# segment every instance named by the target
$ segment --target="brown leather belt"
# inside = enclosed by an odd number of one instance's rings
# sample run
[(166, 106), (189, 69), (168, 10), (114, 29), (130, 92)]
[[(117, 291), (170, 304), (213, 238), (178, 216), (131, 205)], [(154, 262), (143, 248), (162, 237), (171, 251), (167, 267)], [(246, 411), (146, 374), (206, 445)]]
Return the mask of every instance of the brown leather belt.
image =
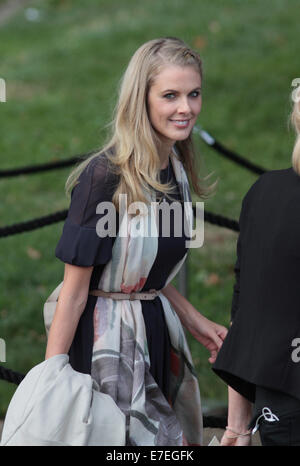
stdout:
[(90, 289), (89, 294), (95, 296), (100, 296), (108, 298), (110, 298), (118, 300), (151, 300), (155, 299), (157, 297), (161, 290), (157, 290), (151, 289), (151, 290), (143, 292), (121, 293), (123, 292), (107, 292), (100, 290), (91, 290)]

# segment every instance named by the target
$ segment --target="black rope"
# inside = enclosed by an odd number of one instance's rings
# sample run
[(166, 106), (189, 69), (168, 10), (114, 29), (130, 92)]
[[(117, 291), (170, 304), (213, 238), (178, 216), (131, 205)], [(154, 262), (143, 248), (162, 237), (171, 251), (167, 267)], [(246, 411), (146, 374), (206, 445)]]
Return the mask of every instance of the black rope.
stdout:
[(50, 225), (59, 222), (63, 220), (67, 217), (68, 210), (62, 210), (50, 215), (23, 222), (9, 226), (7, 226), (0, 228), (0, 238), (9, 236), (38, 229), (44, 226)]
[[(212, 224), (217, 225), (221, 227), (225, 227), (226, 228), (234, 231), (239, 232), (239, 223), (235, 220), (216, 214), (206, 211), (204, 211), (204, 220)], [(195, 211), (195, 207), (193, 207), (194, 212)]]
[(86, 154), (84, 154), (60, 161), (49, 162), (44, 164), (34, 165), (13, 169), (6, 169), (0, 170), (0, 178), (11, 177), (15, 176), (31, 174), (57, 169), (63, 168), (74, 165), (78, 162), (85, 160), (86, 158), (96, 152), (93, 151)]
[(19, 385), (24, 378), (26, 376), (18, 372), (16, 372), (10, 369), (0, 366), (0, 379), (14, 384)]
[[(264, 174), (267, 170), (259, 166), (254, 164), (243, 157), (226, 148), (199, 125), (195, 125), (192, 132), (199, 134), (203, 141), (218, 152), (227, 158), (240, 165), (259, 175)], [(26, 174), (32, 174), (45, 171), (63, 168), (70, 166), (85, 159), (89, 156), (95, 153), (95, 150), (90, 152), (61, 161), (50, 162), (38, 165), (34, 165), (13, 169), (8, 169), (0, 170), (0, 178), (11, 177)]]
[[(7, 368), (0, 366), (0, 380), (3, 380), (12, 383), (16, 385), (19, 385), (25, 377), (25, 375)], [(227, 423), (226, 417), (207, 416), (203, 416), (203, 426), (205, 427), (216, 428), (220, 428), (224, 429), (226, 427)]]
[[(67, 218), (68, 210), (62, 210), (50, 215), (23, 222), (0, 228), (0, 238), (1, 238), (30, 231), (59, 222)], [(227, 218), (223, 216), (211, 213), (212, 212), (204, 211), (204, 220), (212, 224), (227, 228), (234, 231), (239, 231), (239, 226), (237, 221)], [(193, 206), (194, 215), (195, 213), (195, 207)]]
[(259, 175), (264, 174), (267, 170), (257, 165), (256, 165), (232, 151), (226, 148), (220, 143), (213, 138), (208, 132), (204, 130), (198, 125), (194, 127), (193, 131), (198, 134), (199, 134), (203, 141), (218, 152), (227, 158), (240, 165)]

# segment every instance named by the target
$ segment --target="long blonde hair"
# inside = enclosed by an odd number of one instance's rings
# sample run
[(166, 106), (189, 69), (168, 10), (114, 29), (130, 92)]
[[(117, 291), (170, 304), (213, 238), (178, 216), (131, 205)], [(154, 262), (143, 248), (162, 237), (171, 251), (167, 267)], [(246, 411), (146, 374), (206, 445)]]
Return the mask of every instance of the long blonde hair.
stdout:
[[(93, 158), (105, 155), (109, 160), (114, 173), (120, 175), (119, 182), (112, 199), (113, 203), (118, 211), (119, 194), (127, 194), (128, 205), (133, 202), (138, 201), (147, 203), (143, 189), (150, 194), (151, 188), (169, 195), (173, 192), (172, 183), (161, 184), (159, 179), (160, 165), (160, 159), (158, 153), (159, 139), (149, 120), (147, 108), (147, 98), (150, 87), (163, 66), (168, 65), (193, 66), (199, 73), (202, 81), (202, 63), (199, 55), (181, 40), (176, 38), (161, 38), (146, 42), (135, 52), (130, 61), (121, 81), (118, 101), (114, 111), (114, 117), (111, 126), (111, 135), (105, 146), (82, 162), (72, 171), (66, 182), (66, 191), (69, 195), (80, 174)], [(191, 134), (187, 139), (176, 143), (176, 151), (178, 158), (182, 162), (194, 191), (201, 197), (205, 197), (209, 189), (201, 187), (197, 172)]]
[(297, 90), (294, 90), (292, 94), (294, 103), (292, 112), (290, 116), (290, 122), (294, 128), (296, 135), (296, 139), (293, 150), (292, 155), (292, 165), (295, 172), (300, 176), (300, 85)]

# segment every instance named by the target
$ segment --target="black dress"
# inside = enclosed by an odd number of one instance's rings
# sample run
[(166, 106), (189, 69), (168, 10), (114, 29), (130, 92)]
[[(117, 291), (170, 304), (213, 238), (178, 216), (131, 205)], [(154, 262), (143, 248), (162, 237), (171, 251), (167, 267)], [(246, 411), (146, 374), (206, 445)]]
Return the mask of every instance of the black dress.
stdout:
[[(119, 177), (110, 169), (110, 163), (104, 154), (91, 160), (80, 176), (78, 184), (72, 189), (71, 202), (61, 237), (55, 251), (55, 255), (65, 263), (81, 266), (94, 266), (89, 289), (97, 288), (104, 266), (112, 258), (112, 249), (115, 237), (100, 238), (96, 233), (96, 224), (102, 215), (96, 214), (96, 207), (100, 202), (111, 201)], [(161, 300), (157, 297), (151, 301), (141, 301), (150, 359), (150, 372), (166, 398), (168, 392), (170, 369), (170, 341)], [(171, 210), (170, 223), (170, 237), (163, 237), (161, 233), (161, 215), (159, 219), (158, 251), (157, 255), (142, 291), (146, 291), (163, 288), (171, 271), (187, 252), (185, 241), (189, 238), (184, 235), (179, 237), (174, 237), (174, 222)], [(78, 325), (76, 333), (69, 353), (71, 365), (74, 369), (84, 373), (91, 373), (91, 366), (93, 342), (93, 312), (98, 297), (89, 295), (87, 303)], [(165, 183), (172, 180), (175, 187), (173, 198), (182, 201), (170, 158), (169, 165), (160, 172), (161, 182)], [(118, 214), (116, 225), (118, 232)]]

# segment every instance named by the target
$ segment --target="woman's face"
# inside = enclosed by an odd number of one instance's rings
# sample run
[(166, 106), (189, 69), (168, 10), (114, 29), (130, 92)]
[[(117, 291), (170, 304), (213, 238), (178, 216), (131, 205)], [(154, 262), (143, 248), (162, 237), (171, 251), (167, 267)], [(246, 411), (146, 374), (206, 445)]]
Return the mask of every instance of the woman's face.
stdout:
[(186, 139), (189, 135), (201, 110), (202, 101), (201, 92), (201, 78), (199, 72), (192, 66), (188, 66), (166, 65), (156, 77), (148, 92), (148, 109), (150, 122), (161, 138), (162, 142), (168, 144), (173, 145), (176, 141)]

